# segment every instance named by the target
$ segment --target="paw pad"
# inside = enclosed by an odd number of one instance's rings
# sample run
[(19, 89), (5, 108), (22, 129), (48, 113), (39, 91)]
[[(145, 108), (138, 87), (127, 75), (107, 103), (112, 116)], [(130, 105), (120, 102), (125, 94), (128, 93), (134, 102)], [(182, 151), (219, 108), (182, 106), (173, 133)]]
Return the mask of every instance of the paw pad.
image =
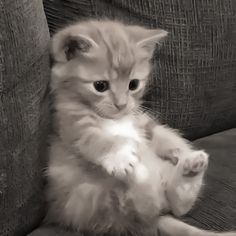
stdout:
[(185, 161), (183, 168), (183, 175), (189, 177), (193, 177), (199, 174), (200, 173), (204, 172), (207, 168), (208, 164), (208, 154), (203, 151), (193, 151), (190, 155)]

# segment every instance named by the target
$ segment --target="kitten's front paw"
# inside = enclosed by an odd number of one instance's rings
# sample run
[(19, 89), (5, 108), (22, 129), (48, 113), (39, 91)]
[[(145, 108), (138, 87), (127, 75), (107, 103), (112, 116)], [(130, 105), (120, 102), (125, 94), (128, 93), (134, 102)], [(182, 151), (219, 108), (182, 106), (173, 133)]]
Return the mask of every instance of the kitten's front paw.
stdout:
[(103, 160), (102, 165), (108, 173), (115, 176), (119, 178), (122, 178), (128, 174), (129, 174), (133, 173), (135, 165), (139, 162), (136, 152), (135, 148), (136, 147), (131, 144), (127, 144), (123, 146), (117, 151), (106, 155)]
[(190, 155), (185, 161), (183, 167), (183, 175), (188, 177), (192, 177), (195, 176), (200, 173), (205, 172), (208, 166), (208, 155), (206, 152), (202, 151), (193, 151)]

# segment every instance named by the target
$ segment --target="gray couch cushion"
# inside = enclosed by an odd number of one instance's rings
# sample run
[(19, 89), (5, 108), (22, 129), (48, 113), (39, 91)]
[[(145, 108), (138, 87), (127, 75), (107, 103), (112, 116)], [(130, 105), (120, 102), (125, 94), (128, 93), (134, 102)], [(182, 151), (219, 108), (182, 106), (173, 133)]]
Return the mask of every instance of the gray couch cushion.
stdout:
[(206, 184), (202, 195), (193, 210), (185, 219), (193, 224), (206, 229), (212, 229), (221, 231), (224, 230), (236, 230), (236, 129), (232, 129), (223, 132), (196, 140), (195, 145), (206, 150), (210, 155), (210, 162), (208, 172), (206, 176)]
[[(183, 220), (191, 224), (204, 229), (219, 231), (236, 230), (236, 156), (236, 147), (235, 143), (236, 137), (236, 129), (233, 129), (213, 135), (195, 141), (195, 145), (206, 150), (211, 155), (209, 169), (206, 176), (206, 184), (202, 195), (196, 205), (192, 210)], [(56, 227), (44, 227), (42, 226), (29, 235), (32, 236), (79, 236), (80, 234), (73, 233), (65, 231)]]
[(49, 36), (47, 24), (41, 0), (0, 0), (0, 132), (0, 232), (0, 236), (24, 235), (39, 223), (43, 215), (43, 207), (42, 171), (45, 164), (45, 145), (46, 135), (48, 128), (48, 105), (46, 91), (49, 78), (49, 67), (48, 46)]
[(120, 19), (129, 22), (139, 23), (148, 27), (162, 27), (170, 32), (169, 38), (155, 57), (154, 64), (154, 79), (151, 84), (151, 88), (146, 98), (148, 100), (147, 105), (151, 107), (154, 111), (160, 112), (160, 116), (163, 121), (174, 127), (179, 128), (190, 138), (200, 137), (211, 133), (235, 126), (236, 120), (236, 26), (236, 7), (235, 0), (226, 0), (222, 1), (214, 0), (210, 1), (188, 0), (177, 1), (169, 0), (115, 0), (111, 1), (105, 0), (90, 1), (84, 0), (77, 1), (73, 0), (44, 0), (44, 5), (50, 28), (52, 32), (74, 20), (90, 17), (95, 18), (99, 18), (103, 16)]

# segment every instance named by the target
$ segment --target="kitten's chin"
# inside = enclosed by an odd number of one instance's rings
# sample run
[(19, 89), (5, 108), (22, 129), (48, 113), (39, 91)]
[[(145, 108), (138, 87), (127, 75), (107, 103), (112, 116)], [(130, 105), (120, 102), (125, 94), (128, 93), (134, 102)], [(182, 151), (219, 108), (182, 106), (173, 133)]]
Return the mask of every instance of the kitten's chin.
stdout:
[(125, 109), (127, 110), (118, 111), (120, 112), (106, 113), (108, 114), (101, 112), (100, 112), (97, 114), (103, 118), (108, 119), (119, 119), (129, 114), (131, 114), (132, 111)]
[(128, 114), (129, 113), (126, 113), (122, 112), (123, 113), (119, 112), (121, 113), (113, 114), (99, 114), (102, 118), (109, 119), (119, 119)]

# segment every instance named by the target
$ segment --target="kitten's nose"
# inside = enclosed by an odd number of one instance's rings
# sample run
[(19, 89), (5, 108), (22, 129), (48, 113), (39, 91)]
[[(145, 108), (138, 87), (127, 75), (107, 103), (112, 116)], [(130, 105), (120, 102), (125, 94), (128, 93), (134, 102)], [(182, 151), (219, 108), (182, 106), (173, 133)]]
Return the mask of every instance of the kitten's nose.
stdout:
[(120, 110), (124, 109), (127, 105), (127, 103), (115, 103), (115, 107), (119, 110)]

